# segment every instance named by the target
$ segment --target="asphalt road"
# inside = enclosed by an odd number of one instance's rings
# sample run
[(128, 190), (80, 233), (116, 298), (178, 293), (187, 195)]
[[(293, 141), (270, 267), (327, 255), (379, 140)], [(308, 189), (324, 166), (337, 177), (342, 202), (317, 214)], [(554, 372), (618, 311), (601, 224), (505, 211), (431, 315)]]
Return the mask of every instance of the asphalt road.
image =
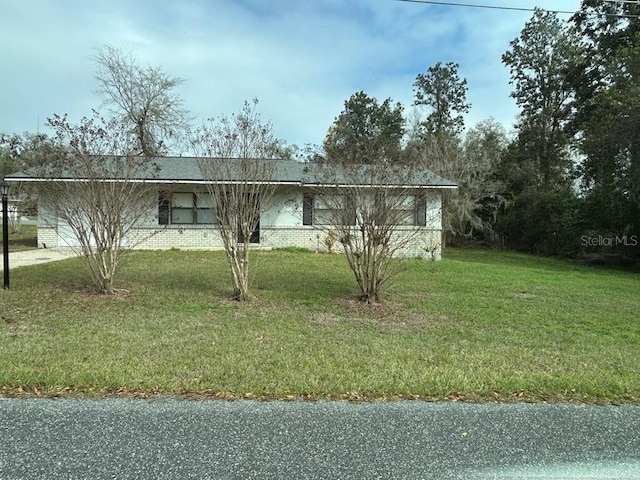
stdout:
[(485, 405), (451, 403), (397, 402), (388, 403), (208, 401), (148, 400), (76, 400), (0, 399), (0, 479), (27, 479), (429, 479), (640, 479), (640, 406), (605, 407), (537, 404)]

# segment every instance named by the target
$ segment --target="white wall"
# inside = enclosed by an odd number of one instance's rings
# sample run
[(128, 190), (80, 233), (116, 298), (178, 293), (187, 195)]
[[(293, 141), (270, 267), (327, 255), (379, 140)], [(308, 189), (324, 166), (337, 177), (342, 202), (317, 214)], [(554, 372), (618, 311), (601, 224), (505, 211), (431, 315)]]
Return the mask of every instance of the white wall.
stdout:
[(427, 229), (437, 230), (441, 230), (442, 226), (442, 195), (441, 191), (429, 191), (427, 194), (427, 219), (426, 223)]
[[(303, 188), (298, 187), (283, 186), (273, 197), (261, 216), (261, 243), (256, 247), (269, 248), (297, 246), (313, 250), (326, 251), (324, 241), (328, 227), (303, 226), (302, 221)], [(156, 207), (140, 224), (140, 228), (131, 235), (131, 243), (135, 248), (156, 249), (172, 248), (191, 249), (222, 249), (222, 242), (215, 225), (158, 225), (158, 211)], [(427, 192), (427, 225), (413, 241), (399, 254), (409, 257), (419, 257), (439, 259), (441, 254), (441, 191), (432, 190)], [(42, 247), (44, 243), (49, 247), (68, 245), (60, 237), (69, 233), (44, 206), (39, 206), (38, 245)], [(175, 191), (194, 191), (192, 186), (181, 188), (176, 186)], [(157, 204), (158, 199), (156, 194), (148, 200)], [(197, 191), (204, 191), (204, 187), (199, 187)], [(73, 239), (66, 239), (72, 244)], [(334, 249), (339, 250), (339, 244)]]
[(270, 203), (264, 211), (261, 216), (261, 227), (289, 227), (302, 225), (302, 203), (303, 193), (301, 189), (293, 187), (283, 187), (280, 191), (276, 191)]

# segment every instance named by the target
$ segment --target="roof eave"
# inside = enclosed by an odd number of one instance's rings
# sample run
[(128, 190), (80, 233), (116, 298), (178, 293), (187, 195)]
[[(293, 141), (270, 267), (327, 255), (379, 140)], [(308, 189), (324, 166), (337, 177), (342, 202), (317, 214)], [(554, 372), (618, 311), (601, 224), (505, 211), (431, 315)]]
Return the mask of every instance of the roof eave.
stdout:
[[(115, 182), (147, 183), (160, 184), (178, 184), (201, 185), (214, 184), (235, 185), (242, 183), (253, 183), (273, 185), (282, 185), (321, 188), (368, 188), (411, 189), (456, 189), (458, 185), (440, 185), (436, 184), (418, 185), (400, 184), (402, 185), (388, 185), (382, 184), (374, 185), (368, 184), (326, 183), (315, 183), (296, 181), (243, 182), (239, 181), (211, 181), (188, 179), (130, 179), (126, 180), (120, 179), (104, 179), (103, 181), (108, 183)], [(18, 177), (12, 177), (8, 176), (4, 179), (9, 182), (31, 182), (35, 183), (56, 182), (60, 182), (81, 183), (91, 181), (93, 179), (65, 178)]]

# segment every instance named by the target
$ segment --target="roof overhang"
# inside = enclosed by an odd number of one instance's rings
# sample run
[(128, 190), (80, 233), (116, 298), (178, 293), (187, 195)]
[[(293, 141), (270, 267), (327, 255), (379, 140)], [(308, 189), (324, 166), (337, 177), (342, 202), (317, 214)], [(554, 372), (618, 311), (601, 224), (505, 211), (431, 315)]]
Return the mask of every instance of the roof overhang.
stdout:
[[(313, 183), (297, 181), (244, 182), (238, 181), (216, 181), (192, 180), (170, 179), (103, 179), (103, 183), (123, 183), (121, 182), (166, 185), (204, 185), (211, 184), (234, 185), (245, 183), (287, 186), (321, 188), (363, 188), (386, 189), (416, 189), (420, 190), (437, 189), (456, 189), (458, 185), (412, 185), (372, 184), (322, 183)], [(23, 177), (14, 177), (8, 176), (4, 178), (9, 182), (57, 183), (86, 183), (94, 179), (63, 178), (45, 178)]]

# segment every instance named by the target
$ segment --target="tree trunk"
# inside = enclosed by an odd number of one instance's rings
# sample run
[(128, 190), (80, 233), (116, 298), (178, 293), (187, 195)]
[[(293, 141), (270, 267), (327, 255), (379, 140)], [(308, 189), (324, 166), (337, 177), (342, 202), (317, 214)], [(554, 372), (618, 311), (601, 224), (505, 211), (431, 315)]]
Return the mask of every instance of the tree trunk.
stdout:
[(230, 267), (233, 286), (233, 299), (240, 301), (245, 301), (249, 300), (249, 296), (248, 265), (249, 261), (248, 254), (248, 248), (244, 246), (230, 246), (229, 248), (225, 248)]

